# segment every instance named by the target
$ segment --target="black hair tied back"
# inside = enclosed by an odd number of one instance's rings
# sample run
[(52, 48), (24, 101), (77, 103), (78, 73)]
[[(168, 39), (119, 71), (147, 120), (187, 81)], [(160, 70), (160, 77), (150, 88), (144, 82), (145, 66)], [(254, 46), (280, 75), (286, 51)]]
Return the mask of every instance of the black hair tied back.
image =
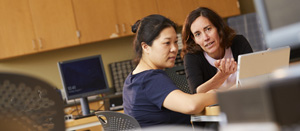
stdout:
[(131, 26), (133, 27), (130, 28), (132, 28), (132, 32), (135, 33), (136, 33), (140, 24), (140, 20), (137, 20), (135, 24)]

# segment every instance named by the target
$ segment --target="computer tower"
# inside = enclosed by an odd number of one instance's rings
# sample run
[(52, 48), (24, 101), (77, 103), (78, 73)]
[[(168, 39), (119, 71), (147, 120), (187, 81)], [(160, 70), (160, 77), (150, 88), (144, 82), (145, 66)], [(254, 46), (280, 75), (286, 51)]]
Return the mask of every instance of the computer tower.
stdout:
[(119, 95), (111, 95), (106, 97), (104, 102), (105, 108), (105, 110), (109, 111), (113, 111), (122, 110), (123, 108), (123, 103), (122, 94), (117, 94)]

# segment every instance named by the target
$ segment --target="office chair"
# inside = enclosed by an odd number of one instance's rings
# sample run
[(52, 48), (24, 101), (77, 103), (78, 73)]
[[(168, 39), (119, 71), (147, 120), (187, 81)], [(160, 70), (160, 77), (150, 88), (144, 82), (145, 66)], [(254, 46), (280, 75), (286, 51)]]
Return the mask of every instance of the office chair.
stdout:
[(180, 66), (176, 66), (172, 68), (169, 68), (165, 69), (165, 71), (167, 74), (179, 89), (186, 93), (187, 93), (191, 94), (190, 88), (189, 88), (185, 74), (184, 70), (184, 66), (182, 65)]
[(192, 94), (191, 93), (191, 91), (188, 85), (184, 69), (183, 61), (180, 56), (181, 50), (182, 49), (178, 50), (178, 52), (175, 60), (175, 64), (173, 68), (169, 68), (165, 69), (165, 71), (167, 74), (179, 89), (186, 93)]
[(99, 112), (95, 112), (95, 113), (99, 120), (102, 126), (104, 131), (118, 131), (122, 130), (131, 131), (129, 130), (134, 131), (141, 130), (141, 128), (139, 124), (136, 119), (126, 114), (112, 111), (97, 111)]
[(0, 129), (9, 131), (18, 130), (46, 131), (61, 131), (65, 130), (64, 114), (63, 109), (63, 102), (61, 97), (57, 90), (52, 86), (44, 81), (30, 76), (12, 73), (0, 73)]

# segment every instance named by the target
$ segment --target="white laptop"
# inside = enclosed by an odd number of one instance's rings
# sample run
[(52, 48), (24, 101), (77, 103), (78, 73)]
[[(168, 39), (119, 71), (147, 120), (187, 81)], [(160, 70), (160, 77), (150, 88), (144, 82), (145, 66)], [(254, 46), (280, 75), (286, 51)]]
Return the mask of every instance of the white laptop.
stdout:
[(272, 76), (268, 75), (277, 69), (282, 68), (288, 68), (289, 64), (290, 54), (290, 47), (282, 47), (280, 48), (257, 52), (241, 55), (238, 56), (238, 66), (237, 70), (236, 87), (240, 88), (241, 87), (251, 84), (259, 82), (269, 81), (267, 80)]

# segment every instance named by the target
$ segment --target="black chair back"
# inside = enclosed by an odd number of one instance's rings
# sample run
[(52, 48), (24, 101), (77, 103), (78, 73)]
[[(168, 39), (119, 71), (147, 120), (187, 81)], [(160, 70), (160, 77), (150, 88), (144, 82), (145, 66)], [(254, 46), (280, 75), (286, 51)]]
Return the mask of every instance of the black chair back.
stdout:
[(112, 111), (98, 111), (100, 112), (95, 112), (95, 113), (99, 120), (102, 126), (104, 131), (121, 131), (119, 130), (134, 131), (141, 130), (141, 128), (139, 124), (136, 119), (126, 114)]
[(61, 131), (65, 130), (65, 126), (63, 106), (63, 102), (59, 93), (55, 88), (46, 82), (36, 78), (25, 75), (10, 73), (0, 73), (0, 124), (1, 130), (12, 131), (22, 130), (45, 131)]

